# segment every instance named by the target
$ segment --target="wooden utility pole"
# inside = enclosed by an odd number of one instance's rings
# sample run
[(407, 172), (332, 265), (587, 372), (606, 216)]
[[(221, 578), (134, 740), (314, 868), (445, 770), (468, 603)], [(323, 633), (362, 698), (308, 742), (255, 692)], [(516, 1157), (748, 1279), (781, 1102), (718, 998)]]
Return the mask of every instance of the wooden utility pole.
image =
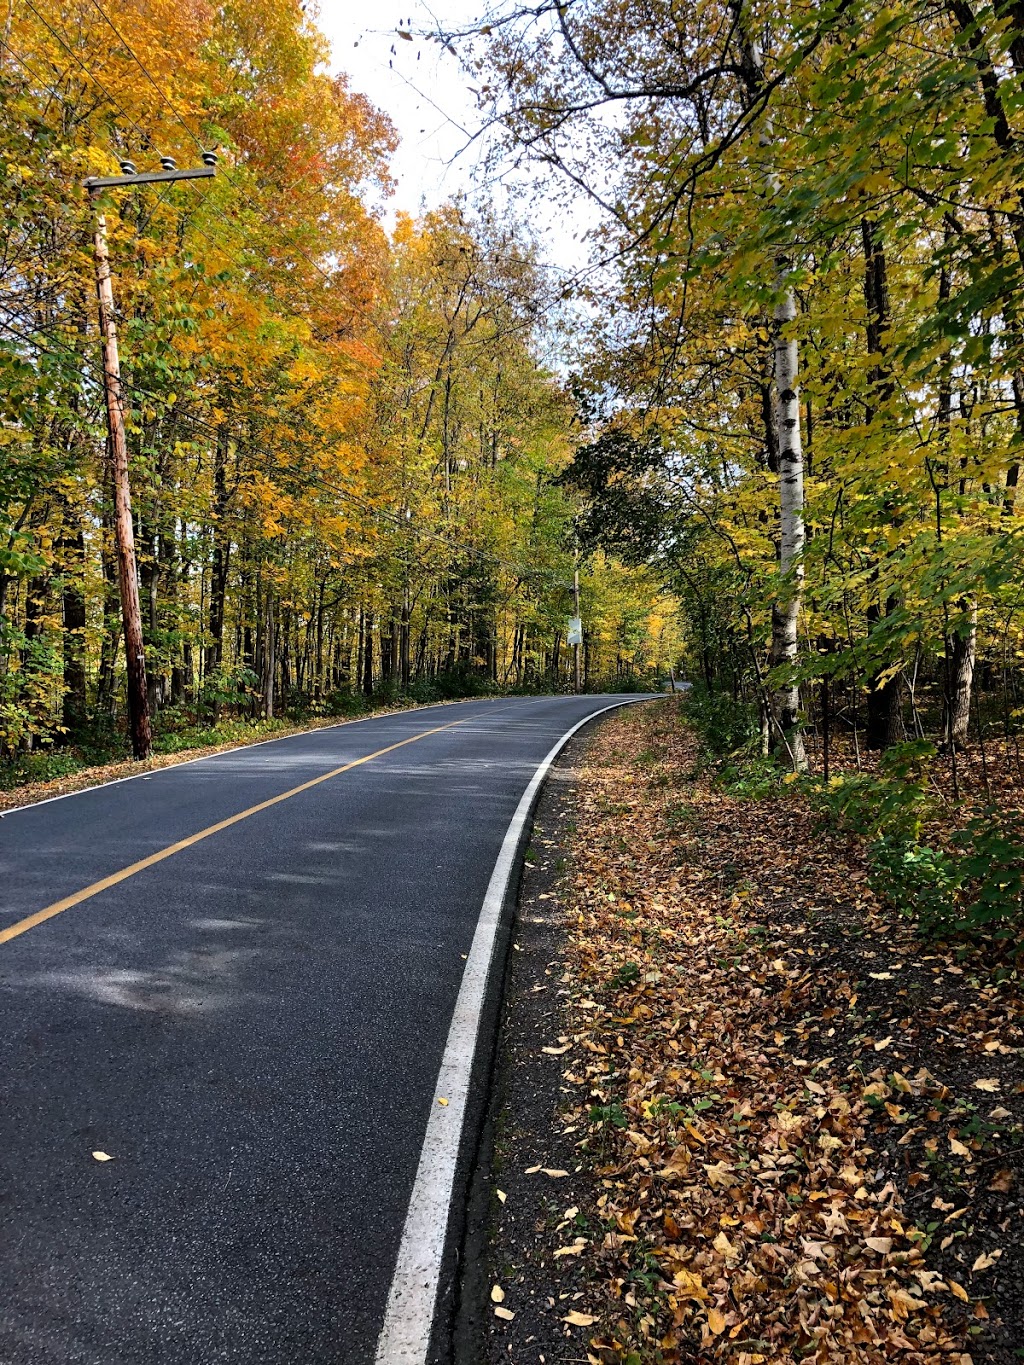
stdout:
[[(122, 390), (105, 216), (97, 209), (94, 243), (99, 320), (103, 357), (103, 377), (108, 423), (110, 456), (115, 499), (115, 542), (126, 657), (128, 714), (133, 756), (140, 760), (148, 758), (153, 750), (137, 571)], [(93, 205), (102, 190), (214, 176), (217, 157), (214, 152), (203, 153), (204, 166), (179, 170), (171, 157), (161, 157), (161, 171), (138, 174), (132, 161), (121, 162), (123, 174), (115, 177), (91, 177), (83, 183)]]
[[(574, 644), (574, 679), (575, 693), (580, 694), (582, 689), (581, 684), (581, 639), (577, 638)], [(579, 632), (581, 635), (582, 627), (580, 612), (578, 564), (574, 569), (573, 591), (574, 597), (574, 616), (579, 623)]]
[(153, 750), (136, 560), (127, 450), (113, 294), (104, 214), (98, 213), (96, 220), (94, 239), (99, 322), (103, 354), (103, 372), (115, 506), (115, 538), (127, 671), (128, 717), (133, 756), (140, 760), (148, 758)]

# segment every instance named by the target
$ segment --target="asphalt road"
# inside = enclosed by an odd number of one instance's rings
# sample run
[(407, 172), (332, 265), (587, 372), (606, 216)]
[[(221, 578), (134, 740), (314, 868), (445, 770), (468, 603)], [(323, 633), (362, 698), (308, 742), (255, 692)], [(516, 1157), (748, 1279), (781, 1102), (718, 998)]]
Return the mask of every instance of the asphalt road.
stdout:
[(399, 713), (247, 748), (7, 814), (0, 824), (0, 931), (168, 846), (347, 764), (438, 726), (457, 725), (403, 745), (239, 820), (0, 944), (0, 1360), (4, 1365), (205, 1365), (210, 1362), (363, 1365), (372, 1361), (451, 1015), (480, 907), (507, 825), (533, 772), (559, 736), (612, 697), (495, 699)]

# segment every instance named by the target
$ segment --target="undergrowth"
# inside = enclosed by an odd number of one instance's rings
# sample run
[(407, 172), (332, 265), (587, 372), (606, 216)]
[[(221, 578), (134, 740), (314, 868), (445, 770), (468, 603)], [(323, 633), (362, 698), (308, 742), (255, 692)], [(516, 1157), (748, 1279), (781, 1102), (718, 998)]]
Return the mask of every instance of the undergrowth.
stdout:
[(701, 739), (704, 767), (713, 767), (719, 784), (732, 795), (754, 800), (803, 796), (822, 827), (849, 833), (864, 840), (871, 888), (887, 903), (916, 922), (921, 932), (933, 936), (985, 940), (1001, 954), (1017, 960), (1024, 946), (1024, 812), (989, 800), (977, 806), (952, 808), (935, 782), (936, 747), (922, 739), (889, 747), (869, 771), (839, 771), (826, 783), (820, 775), (796, 775), (791, 767), (759, 753), (756, 707), (728, 696), (694, 688), (680, 713)]

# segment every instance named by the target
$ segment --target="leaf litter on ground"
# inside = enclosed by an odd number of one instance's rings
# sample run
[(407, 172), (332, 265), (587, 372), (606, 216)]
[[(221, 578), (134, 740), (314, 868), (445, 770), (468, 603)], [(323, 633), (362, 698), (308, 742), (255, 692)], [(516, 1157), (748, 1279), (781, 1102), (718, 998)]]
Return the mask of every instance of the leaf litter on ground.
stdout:
[(931, 944), (872, 897), (858, 841), (816, 830), (798, 793), (758, 800), (730, 796), (699, 772), (697, 746), (670, 703), (629, 711), (607, 722), (593, 740), (576, 798), (577, 836), (560, 903), (570, 932), (560, 1031), (574, 1046), (563, 1079), (571, 1100), (558, 1118), (565, 1132), (576, 1130), (584, 1171), (572, 1193), (597, 1233), (568, 1245), (555, 1228), (536, 1227), (554, 1275), (569, 1273), (583, 1300), (562, 1322), (587, 1328), (587, 1360), (638, 1365), (692, 1361), (941, 1362), (951, 1365), (1014, 1360), (1024, 1326), (1020, 1238), (1022, 1102), (1020, 999), (1015, 981), (995, 980), (963, 946)]

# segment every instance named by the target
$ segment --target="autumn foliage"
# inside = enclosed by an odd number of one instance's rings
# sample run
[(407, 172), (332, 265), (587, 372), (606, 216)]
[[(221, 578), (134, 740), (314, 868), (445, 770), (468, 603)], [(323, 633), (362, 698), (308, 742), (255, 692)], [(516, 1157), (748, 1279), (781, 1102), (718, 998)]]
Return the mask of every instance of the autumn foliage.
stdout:
[[(0, 748), (7, 757), (71, 743), (115, 747), (123, 719), (123, 665), (92, 259), (93, 208), (81, 184), (86, 176), (116, 174), (124, 157), (149, 170), (165, 155), (187, 168), (214, 147), (220, 160), (214, 180), (104, 192), (118, 318), (150, 701), (164, 737), (186, 720), (350, 709), (360, 696), (417, 692), (426, 699), (476, 686), (566, 686), (571, 659), (564, 643), (574, 563), (574, 501), (553, 481), (572, 453), (573, 409), (558, 381), (539, 364), (537, 339), (551, 303), (530, 242), (511, 228), (453, 207), (384, 230), (394, 132), (386, 116), (329, 69), (327, 42), (291, 0), (227, 5), (77, 0), (70, 5), (19, 5), (5, 23), (0, 50), (0, 141), (5, 232), (0, 271)], [(584, 566), (585, 668), (591, 686), (613, 672), (648, 674), (670, 644), (654, 578), (635, 579), (601, 557)]]

